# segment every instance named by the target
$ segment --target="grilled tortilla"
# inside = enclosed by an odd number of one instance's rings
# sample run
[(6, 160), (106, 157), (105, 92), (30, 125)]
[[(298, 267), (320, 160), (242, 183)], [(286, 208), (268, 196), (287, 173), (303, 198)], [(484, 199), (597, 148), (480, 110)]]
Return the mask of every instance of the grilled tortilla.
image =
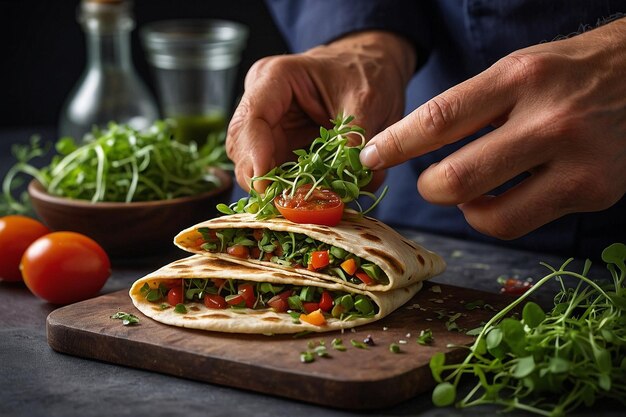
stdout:
[[(210, 256), (193, 255), (173, 262), (136, 281), (130, 289), (130, 296), (135, 306), (145, 315), (157, 321), (174, 326), (221, 332), (268, 334), (295, 333), (305, 331), (324, 332), (353, 327), (376, 321), (386, 316), (405, 303), (421, 288), (421, 281), (410, 286), (382, 293), (374, 293), (357, 289), (348, 289), (340, 284), (313, 278), (290, 272), (248, 263), (236, 263), (226, 259)], [(286, 312), (278, 312), (268, 306), (261, 295), (262, 285), (280, 294), (295, 288), (294, 295), (300, 294), (297, 298), (305, 291), (313, 295), (326, 292), (335, 297), (334, 305), (341, 304), (340, 299), (346, 295), (355, 300), (368, 299), (362, 302), (366, 307), (371, 303), (372, 310), (362, 314), (345, 314), (335, 318), (330, 311), (323, 313), (326, 322), (321, 325), (314, 325), (298, 319), (298, 314), (293, 315)], [(234, 280), (233, 289), (242, 283), (255, 285), (255, 304), (252, 309), (245, 306), (218, 308), (208, 308), (203, 301), (184, 299), (184, 309), (167, 304), (168, 297), (148, 299), (147, 295), (157, 293), (159, 289), (189, 284), (198, 285), (205, 280), (211, 284), (218, 283), (221, 289), (206, 290), (206, 294), (224, 291), (231, 287), (228, 280)], [(186, 286), (187, 291), (192, 286)]]
[[(311, 224), (297, 224), (280, 217), (260, 221), (255, 219), (255, 214), (243, 213), (219, 217), (197, 224), (182, 231), (173, 239), (176, 245), (189, 252), (199, 254), (207, 254), (241, 264), (253, 264), (269, 266), (319, 279), (336, 282), (348, 287), (372, 291), (387, 291), (393, 289), (407, 287), (441, 273), (445, 268), (445, 263), (440, 256), (407, 239), (385, 224), (373, 218), (346, 214), (340, 223), (333, 227)], [(364, 268), (371, 273), (371, 282), (366, 282), (340, 269), (338, 262), (326, 268), (314, 270), (307, 269), (308, 260), (305, 255), (285, 259), (287, 251), (293, 254), (293, 242), (299, 245), (330, 249), (331, 255), (339, 250), (349, 253), (346, 257), (355, 257), (360, 265), (376, 265), (376, 267)], [(251, 246), (250, 255), (241, 257), (228, 255), (226, 246), (231, 244), (220, 241), (226, 234), (247, 229), (246, 236), (239, 235), (234, 239)], [(264, 231), (273, 232), (260, 240), (253, 237), (268, 234)], [(260, 252), (254, 247), (265, 247), (268, 253)], [(308, 243), (304, 242), (303, 238), (310, 238)], [(271, 252), (272, 242), (276, 250)]]

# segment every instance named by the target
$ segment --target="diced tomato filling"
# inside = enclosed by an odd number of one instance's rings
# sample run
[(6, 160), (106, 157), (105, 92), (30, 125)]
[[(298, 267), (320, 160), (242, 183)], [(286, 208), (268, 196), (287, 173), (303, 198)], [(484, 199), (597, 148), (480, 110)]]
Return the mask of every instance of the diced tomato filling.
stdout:
[(322, 269), (330, 264), (330, 258), (328, 250), (322, 251), (316, 251), (312, 252), (310, 259), (309, 267), (314, 270)]
[(199, 249), (211, 252), (224, 252), (232, 256), (243, 259), (251, 259), (269, 262), (273, 262), (297, 268), (307, 268), (308, 270), (337, 276), (357, 284), (374, 285), (380, 283), (388, 283), (388, 278), (381, 269), (370, 263), (369, 268), (365, 268), (366, 261), (339, 248), (335, 248), (328, 244), (310, 239), (306, 235), (285, 232), (271, 231), (267, 229), (250, 228), (236, 229), (211, 230), (204, 228), (199, 228), (203, 241), (197, 245)]
[(179, 304), (198, 302), (210, 309), (243, 308), (260, 310), (270, 309), (277, 313), (301, 313), (300, 318), (302, 322), (317, 325), (324, 325), (328, 318), (349, 319), (355, 317), (370, 317), (377, 312), (377, 307), (365, 295), (353, 294), (310, 286), (303, 286), (275, 283), (261, 283), (239, 280), (229, 280), (218, 278), (187, 278), (146, 284), (141, 290), (149, 302), (162, 303), (164, 298), (173, 307)]

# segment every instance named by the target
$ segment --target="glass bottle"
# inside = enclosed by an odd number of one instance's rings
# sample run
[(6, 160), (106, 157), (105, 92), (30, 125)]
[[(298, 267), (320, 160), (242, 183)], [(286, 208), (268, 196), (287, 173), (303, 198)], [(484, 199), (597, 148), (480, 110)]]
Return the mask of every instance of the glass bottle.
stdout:
[(151, 125), (159, 116), (155, 100), (134, 69), (131, 54), (130, 33), (135, 26), (131, 11), (132, 2), (121, 0), (82, 0), (78, 10), (78, 21), (86, 34), (87, 60), (86, 69), (68, 97), (63, 107), (59, 122), (59, 136), (71, 136), (78, 140), (86, 133), (90, 132), (93, 126), (106, 126), (110, 121), (127, 124), (140, 131)]

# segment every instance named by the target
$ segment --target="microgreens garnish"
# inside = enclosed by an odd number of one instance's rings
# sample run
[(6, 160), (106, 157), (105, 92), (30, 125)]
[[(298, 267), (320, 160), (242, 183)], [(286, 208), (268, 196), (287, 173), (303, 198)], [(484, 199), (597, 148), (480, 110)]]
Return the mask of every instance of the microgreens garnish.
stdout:
[[(365, 214), (372, 210), (386, 194), (386, 187), (379, 196), (362, 190), (372, 179), (372, 172), (360, 164), (359, 155), (365, 144), (365, 138), (363, 129), (350, 123), (354, 120), (353, 116), (344, 117), (340, 114), (336, 119), (331, 121), (334, 125), (333, 129), (320, 128), (320, 136), (313, 140), (308, 151), (303, 149), (294, 151), (298, 161), (286, 162), (262, 176), (252, 178), (250, 195), (230, 205), (219, 204), (216, 209), (225, 214), (246, 213), (256, 213), (258, 219), (264, 219), (280, 215), (272, 201), (281, 194), (293, 196), (298, 188), (306, 184), (313, 184), (305, 199), (309, 198), (315, 188), (327, 188), (338, 194), (344, 203), (354, 202), (360, 213)], [(270, 183), (262, 195), (253, 189), (256, 181), (266, 181)], [(357, 199), (362, 196), (368, 197), (375, 201), (364, 211)], [(349, 143), (350, 137), (356, 137), (359, 142), (355, 144)]]
[(421, 330), (419, 335), (417, 339), (417, 343), (421, 345), (425, 345), (432, 344), (433, 340), (434, 340), (432, 332), (430, 329), (424, 329), (426, 330)]
[(368, 349), (368, 345), (362, 342), (358, 341), (354, 339), (351, 339), (351, 342), (352, 346), (353, 346), (360, 349)]
[[(606, 263), (613, 282), (608, 284), (597, 282), (589, 277), (591, 262), (586, 262), (581, 273), (566, 269), (573, 259), (566, 260), (558, 270), (543, 263), (551, 272), (539, 280), (521, 296), (496, 314), (481, 328), (474, 331), (478, 333), (465, 360), (459, 364), (446, 364), (444, 353), (437, 353), (431, 358), (430, 367), (438, 384), (432, 394), (433, 402), (440, 407), (455, 404), (461, 408), (486, 404), (496, 404), (504, 406), (506, 410), (518, 409), (546, 416), (562, 416), (581, 405), (592, 406), (599, 398), (612, 398), (623, 402), (626, 397), (624, 374), (626, 367), (626, 245), (617, 242), (602, 251), (602, 260)], [(562, 288), (554, 297), (554, 308), (546, 313), (537, 303), (525, 301), (536, 291), (551, 280), (556, 280)], [(457, 401), (457, 387), (463, 375), (478, 377), (476, 384), (465, 397)], [(510, 317), (513, 310), (524, 302), (521, 319)], [(578, 281), (574, 287), (565, 286), (565, 280)]]
[(122, 320), (122, 324), (125, 326), (129, 325), (133, 325), (139, 323), (139, 318), (133, 314), (120, 311), (110, 316), (111, 319), (117, 319)]
[(187, 313), (187, 309), (185, 305), (183, 303), (179, 303), (178, 305), (177, 303), (174, 309), (174, 312), (181, 314), (185, 314)]
[(336, 338), (332, 340), (331, 344), (332, 348), (338, 351), (345, 352), (347, 349), (343, 343), (342, 339)]
[(330, 358), (330, 356), (323, 340), (319, 340), (317, 343), (314, 341), (309, 341), (307, 344), (307, 350), (300, 353), (300, 358), (301, 362), (306, 363), (310, 363), (315, 361), (315, 357)]
[(389, 351), (393, 353), (399, 353), (401, 352), (401, 348), (400, 348), (399, 344), (395, 343), (391, 343), (389, 346)]
[(158, 121), (148, 129), (140, 132), (126, 125), (110, 123), (106, 129), (95, 128), (78, 143), (71, 137), (63, 137), (55, 143), (56, 152), (49, 166), (40, 169), (29, 163), (33, 158), (45, 155), (47, 151), (36, 137), (32, 139), (29, 145), (14, 145), (13, 152), (17, 162), (7, 173), (3, 182), (3, 203), (0, 207), (10, 212), (27, 212), (29, 208), (23, 198), (21, 203), (14, 199), (12, 192), (19, 183), (18, 174), (25, 174), (37, 179), (50, 194), (94, 202), (126, 202), (160, 200), (198, 194), (216, 188), (220, 180), (206, 170), (209, 166), (230, 167), (223, 144), (223, 138), (216, 135), (209, 137), (207, 143), (199, 149), (195, 143), (183, 144), (173, 139), (171, 126), (166, 121)]

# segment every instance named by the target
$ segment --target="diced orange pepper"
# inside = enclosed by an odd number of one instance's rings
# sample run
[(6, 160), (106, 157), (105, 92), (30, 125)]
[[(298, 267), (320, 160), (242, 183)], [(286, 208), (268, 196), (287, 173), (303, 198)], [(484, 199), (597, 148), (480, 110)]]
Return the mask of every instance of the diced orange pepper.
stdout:
[(341, 268), (348, 274), (353, 276), (357, 269), (357, 265), (355, 259), (351, 258), (349, 258), (340, 264)]
[(308, 314), (301, 314), (300, 316), (300, 320), (307, 323), (317, 326), (321, 326), (326, 324), (326, 320), (320, 308)]

